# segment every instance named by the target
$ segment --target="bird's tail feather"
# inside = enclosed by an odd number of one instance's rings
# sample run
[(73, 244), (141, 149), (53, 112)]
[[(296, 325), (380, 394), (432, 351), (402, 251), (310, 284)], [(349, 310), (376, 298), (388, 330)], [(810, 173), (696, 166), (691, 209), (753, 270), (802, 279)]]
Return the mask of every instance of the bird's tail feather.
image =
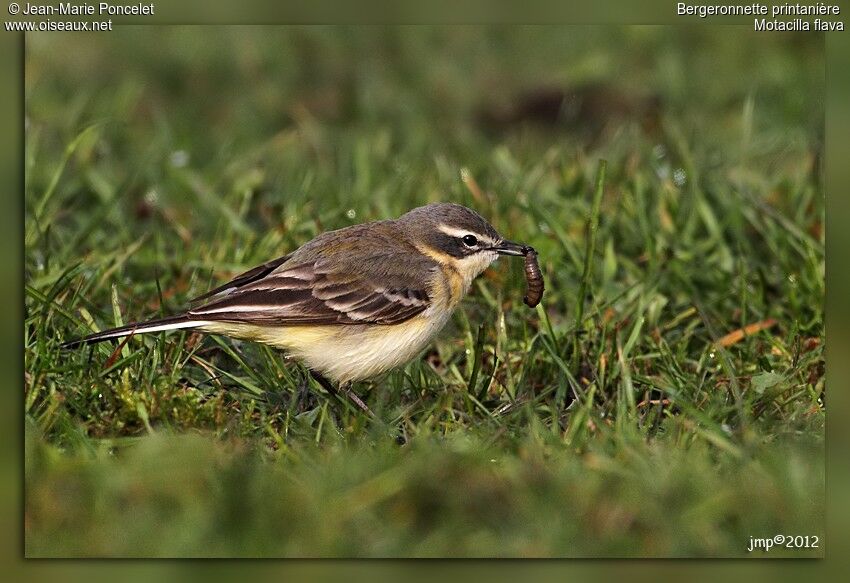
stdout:
[(191, 328), (204, 324), (204, 321), (194, 320), (185, 315), (178, 315), (142, 322), (131, 323), (123, 326), (92, 334), (78, 339), (63, 343), (61, 348), (75, 348), (82, 345), (92, 344), (107, 340), (135, 334), (140, 334), (184, 328)]

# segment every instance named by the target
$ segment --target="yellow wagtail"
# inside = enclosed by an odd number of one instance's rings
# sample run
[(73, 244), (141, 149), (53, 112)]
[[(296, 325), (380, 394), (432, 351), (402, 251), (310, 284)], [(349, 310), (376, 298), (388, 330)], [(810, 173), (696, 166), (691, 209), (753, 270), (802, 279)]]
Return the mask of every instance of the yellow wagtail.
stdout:
[(321, 234), (292, 253), (256, 267), (192, 301), (193, 307), (182, 314), (128, 325), (90, 335), (63, 345), (69, 347), (135, 334), (186, 328), (269, 344), (301, 360), (325, 389), (336, 394), (330, 379), (365, 412), (369, 410), (350, 389), (350, 383), (381, 374), (414, 358), (443, 327), (473, 282), (500, 255), (526, 256), (533, 249), (504, 239), (481, 215), (463, 206), (450, 203), (436, 203), (414, 209), (395, 220), (383, 220), (353, 226)]

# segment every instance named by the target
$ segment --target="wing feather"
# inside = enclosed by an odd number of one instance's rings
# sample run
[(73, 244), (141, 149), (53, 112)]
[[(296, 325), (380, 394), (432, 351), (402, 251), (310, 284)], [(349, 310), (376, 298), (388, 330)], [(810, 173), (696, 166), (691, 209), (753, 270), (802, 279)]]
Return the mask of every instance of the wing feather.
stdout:
[(402, 322), (424, 311), (431, 304), (427, 292), (414, 286), (393, 286), (390, 290), (375, 277), (335, 273), (320, 261), (309, 264), (279, 267), (264, 276), (254, 277), (242, 285), (224, 284), (218, 298), (214, 295), (212, 301), (189, 311), (189, 317), (209, 320), (232, 321), (265, 325), (339, 324), (356, 324), (360, 323), (393, 324)]
[[(427, 287), (439, 268), (434, 260), (420, 253), (394, 221), (379, 221), (323, 233), (290, 255), (274, 260), (245, 273), (199, 298), (209, 302), (194, 306), (187, 314), (188, 318), (251, 323), (262, 325), (400, 323), (426, 310), (431, 304)], [(403, 252), (406, 260), (401, 262), (394, 260)]]
[(237, 276), (230, 281), (205, 293), (190, 300), (190, 304), (194, 305), (211, 298), (224, 295), (250, 283), (258, 280), (268, 275), (285, 262), (292, 256), (289, 254), (263, 264), (245, 272)]

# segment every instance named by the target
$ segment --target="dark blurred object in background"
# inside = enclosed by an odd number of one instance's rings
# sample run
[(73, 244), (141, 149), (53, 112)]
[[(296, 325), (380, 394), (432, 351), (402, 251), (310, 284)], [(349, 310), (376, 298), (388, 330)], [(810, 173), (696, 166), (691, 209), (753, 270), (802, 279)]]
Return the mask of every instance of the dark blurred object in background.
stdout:
[(662, 110), (662, 98), (656, 94), (637, 94), (624, 91), (612, 84), (598, 82), (574, 87), (540, 86), (517, 94), (510, 103), (489, 102), (482, 105), (478, 113), (478, 122), (484, 131), (502, 133), (520, 125), (528, 124), (580, 133), (588, 139), (594, 139), (629, 121), (637, 122), (645, 133), (654, 135), (660, 127), (660, 114)]

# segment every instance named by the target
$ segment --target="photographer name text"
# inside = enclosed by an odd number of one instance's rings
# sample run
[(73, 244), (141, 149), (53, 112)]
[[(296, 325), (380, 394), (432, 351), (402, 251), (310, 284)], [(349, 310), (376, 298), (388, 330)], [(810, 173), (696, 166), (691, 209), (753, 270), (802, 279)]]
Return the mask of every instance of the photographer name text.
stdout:
[(102, 2), (95, 4), (74, 4), (67, 2), (54, 5), (24, 4), (19, 13), (30, 16), (114, 16), (125, 16), (154, 15), (155, 8), (153, 3), (145, 4), (135, 4), (125, 5)]

